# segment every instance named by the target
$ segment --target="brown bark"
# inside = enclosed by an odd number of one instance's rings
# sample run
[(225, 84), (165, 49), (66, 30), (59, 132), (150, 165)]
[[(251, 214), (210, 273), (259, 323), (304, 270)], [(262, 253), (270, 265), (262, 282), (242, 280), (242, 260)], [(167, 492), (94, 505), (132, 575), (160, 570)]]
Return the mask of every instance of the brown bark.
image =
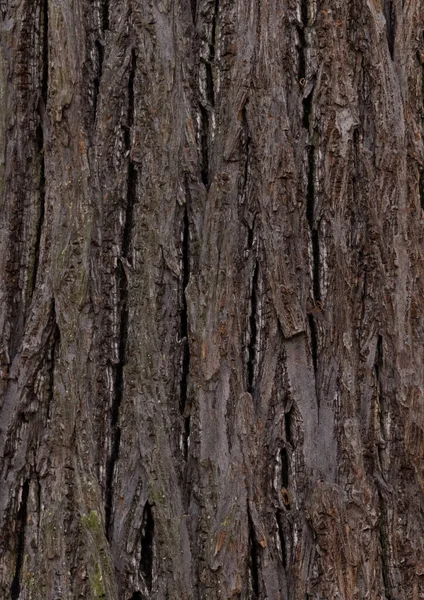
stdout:
[(424, 510), (423, 231), (423, 4), (421, 0), (164, 0), (111, 2), (104, 0), (7, 0), (0, 3), (0, 188), (1, 196), (0, 265), (1, 393), (0, 416), (0, 597), (14, 600), (51, 599), (343, 599), (417, 600), (424, 597)]

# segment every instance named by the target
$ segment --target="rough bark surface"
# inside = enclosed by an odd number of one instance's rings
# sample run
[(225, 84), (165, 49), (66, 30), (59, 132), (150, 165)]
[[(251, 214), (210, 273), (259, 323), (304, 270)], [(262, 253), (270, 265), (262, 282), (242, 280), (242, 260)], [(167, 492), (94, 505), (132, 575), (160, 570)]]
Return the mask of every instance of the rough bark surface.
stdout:
[(15, 600), (99, 599), (414, 600), (424, 597), (424, 322), (423, 27), (424, 4), (421, 0), (0, 0), (0, 333), (0, 597)]

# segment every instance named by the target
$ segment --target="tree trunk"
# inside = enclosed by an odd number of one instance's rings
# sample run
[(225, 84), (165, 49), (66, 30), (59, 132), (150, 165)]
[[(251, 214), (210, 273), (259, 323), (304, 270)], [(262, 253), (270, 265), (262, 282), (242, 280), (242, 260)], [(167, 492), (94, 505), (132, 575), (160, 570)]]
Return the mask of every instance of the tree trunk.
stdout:
[(0, 65), (1, 314), (0, 495), (0, 597), (21, 600), (97, 599), (404, 600), (424, 598), (424, 314), (421, 308), (424, 289), (423, 69), (423, 0), (74, 0), (1, 0)]

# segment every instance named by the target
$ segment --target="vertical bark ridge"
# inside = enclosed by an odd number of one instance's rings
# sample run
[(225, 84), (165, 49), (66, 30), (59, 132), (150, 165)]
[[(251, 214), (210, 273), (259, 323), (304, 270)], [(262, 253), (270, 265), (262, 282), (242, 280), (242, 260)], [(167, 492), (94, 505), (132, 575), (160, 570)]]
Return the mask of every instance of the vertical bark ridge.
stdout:
[(48, 97), (49, 50), (48, 4), (48, 0), (43, 0), (40, 11), (40, 26), (42, 43), (41, 62), (42, 60), (40, 96), (38, 106), (38, 122), (36, 132), (36, 136), (37, 148), (40, 159), (39, 202), (39, 214), (36, 229), (33, 272), (32, 277), (32, 293), (35, 289), (39, 265), (41, 237), (45, 213), (45, 194), (46, 188), (45, 165), (45, 143), (44, 136), (45, 112), (47, 107)]
[(18, 538), (16, 556), (16, 565), (14, 577), (10, 588), (11, 600), (18, 600), (21, 592), (21, 572), (24, 560), (25, 542), (25, 537), (27, 518), (27, 508), (29, 493), (29, 480), (27, 479), (22, 486), (21, 501), (17, 516), (16, 527), (17, 525)]
[(152, 592), (153, 576), (153, 564), (154, 522), (152, 507), (148, 501), (144, 507), (143, 516), (141, 538), (141, 546), (140, 569), (149, 592)]
[(183, 427), (183, 450), (184, 458), (186, 461), (188, 457), (190, 430), (190, 415), (187, 409), (188, 380), (190, 369), (190, 350), (188, 320), (188, 314), (186, 292), (190, 276), (190, 226), (188, 214), (187, 202), (184, 208), (182, 234), (182, 240), (181, 249), (182, 253), (181, 264), (181, 300), (180, 323), (180, 335), (182, 346), (182, 363), (181, 370), (180, 391), (179, 408), (184, 420)]
[(121, 259), (117, 264), (117, 284), (120, 320), (119, 327), (118, 362), (114, 369), (113, 395), (110, 420), (111, 440), (111, 452), (106, 464), (105, 517), (105, 526), (107, 535), (110, 542), (113, 515), (113, 483), (115, 466), (119, 456), (121, 433), (119, 422), (120, 409), (124, 394), (124, 371), (128, 333), (128, 284), (126, 270), (126, 264), (131, 263), (130, 253), (133, 223), (134, 204), (136, 200), (137, 178), (137, 172), (131, 157), (131, 131), (134, 120), (134, 82), (136, 70), (136, 54), (133, 48), (129, 64), (128, 87), (128, 101), (127, 122), (124, 133), (124, 147), (128, 157), (127, 186), (127, 193), (125, 213), (122, 236), (121, 253)]

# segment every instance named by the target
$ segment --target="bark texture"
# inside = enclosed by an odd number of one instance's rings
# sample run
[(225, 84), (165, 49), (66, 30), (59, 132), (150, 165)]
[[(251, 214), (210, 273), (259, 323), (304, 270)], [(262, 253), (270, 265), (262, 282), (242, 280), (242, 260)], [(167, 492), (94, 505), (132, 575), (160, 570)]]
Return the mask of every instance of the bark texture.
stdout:
[(0, 597), (14, 600), (117, 599), (362, 600), (417, 600), (424, 597), (424, 320), (423, 29), (423, 0), (0, 0), (0, 331)]

